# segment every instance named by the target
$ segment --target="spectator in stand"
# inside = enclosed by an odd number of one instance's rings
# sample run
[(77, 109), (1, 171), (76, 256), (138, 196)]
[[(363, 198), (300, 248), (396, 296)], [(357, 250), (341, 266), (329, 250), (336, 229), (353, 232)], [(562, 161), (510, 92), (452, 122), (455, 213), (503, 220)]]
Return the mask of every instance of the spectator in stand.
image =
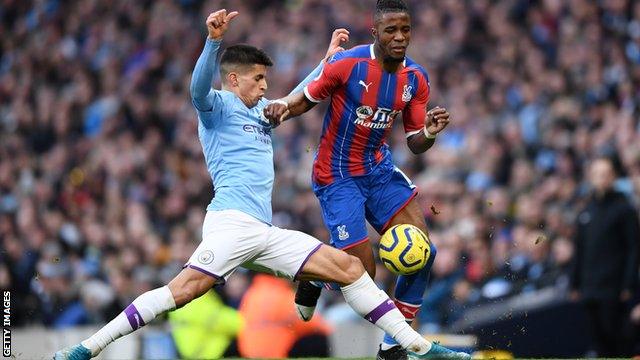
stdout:
[(630, 315), (630, 319), (632, 324), (633, 340), (632, 353), (637, 355), (640, 354), (640, 297), (636, 296), (634, 300), (635, 305), (632, 309)]
[(238, 335), (238, 348), (241, 356), (249, 358), (321, 357), (329, 355), (329, 346), (328, 337), (330, 329), (321, 316), (317, 314), (308, 322), (304, 322), (298, 318), (293, 305), (295, 294), (288, 281), (274, 276), (263, 274), (256, 274), (242, 301), (239, 310), (245, 321), (245, 325)]
[(225, 305), (215, 290), (210, 291), (181, 308), (167, 314), (172, 328), (172, 335), (181, 359), (217, 359), (229, 355), (237, 355), (237, 349), (231, 345), (243, 326), (243, 319), (237, 310)]
[(616, 176), (612, 160), (605, 158), (598, 158), (590, 165), (589, 179), (593, 189), (592, 197), (577, 219), (577, 229), (575, 239), (576, 251), (571, 279), (572, 297), (583, 301), (587, 312), (592, 334), (592, 343), (598, 356), (608, 357), (630, 356), (628, 326), (629, 319), (628, 304), (638, 287), (638, 278), (640, 239), (640, 226), (638, 218), (638, 212), (624, 195), (614, 190), (614, 183)]

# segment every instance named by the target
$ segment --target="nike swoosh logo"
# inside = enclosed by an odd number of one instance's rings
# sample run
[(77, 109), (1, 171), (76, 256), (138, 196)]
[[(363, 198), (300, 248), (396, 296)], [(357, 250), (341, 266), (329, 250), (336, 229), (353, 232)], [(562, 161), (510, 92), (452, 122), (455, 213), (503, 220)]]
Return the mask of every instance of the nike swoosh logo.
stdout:
[(136, 322), (136, 328), (142, 327), (141, 326), (140, 320), (138, 314), (134, 314), (134, 318)]

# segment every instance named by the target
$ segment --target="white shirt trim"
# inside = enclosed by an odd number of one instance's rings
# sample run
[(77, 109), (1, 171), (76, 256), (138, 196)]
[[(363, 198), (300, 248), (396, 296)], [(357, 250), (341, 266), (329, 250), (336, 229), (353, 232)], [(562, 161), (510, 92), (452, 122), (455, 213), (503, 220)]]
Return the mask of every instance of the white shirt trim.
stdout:
[(322, 101), (315, 98), (310, 95), (308, 90), (308, 86), (305, 86), (303, 90), (304, 93), (308, 100), (309, 100), (315, 103), (319, 103)]
[(429, 139), (435, 139), (437, 136), (437, 134), (433, 134), (429, 133), (426, 127), (426, 126), (419, 130), (418, 130), (406, 133), (406, 138), (408, 138), (413, 135), (423, 132), (426, 138)]
[[(374, 45), (376, 44), (371, 44), (369, 48), (370, 52), (370, 57), (375, 60), (376, 58), (374, 50)], [(402, 63), (403, 67), (406, 67), (406, 55)]]
[(406, 133), (406, 138), (408, 138), (412, 136), (413, 135), (420, 133), (420, 132), (424, 130), (422, 129), (419, 130), (413, 131)]
[(427, 130), (426, 125), (423, 129), (424, 134), (427, 139), (435, 139), (437, 135), (438, 134), (432, 134)]

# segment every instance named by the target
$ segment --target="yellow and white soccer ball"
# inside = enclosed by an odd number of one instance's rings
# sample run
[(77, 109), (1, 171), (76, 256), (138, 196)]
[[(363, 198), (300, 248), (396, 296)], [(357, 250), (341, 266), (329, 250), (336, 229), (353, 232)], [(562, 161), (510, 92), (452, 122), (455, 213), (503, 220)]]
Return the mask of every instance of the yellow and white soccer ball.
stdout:
[(386, 231), (380, 239), (379, 248), (379, 256), (385, 267), (395, 274), (402, 275), (407, 275), (415, 273), (423, 268), (427, 263), (431, 255), (428, 237), (420, 229), (413, 225), (409, 224), (400, 224), (392, 227)]

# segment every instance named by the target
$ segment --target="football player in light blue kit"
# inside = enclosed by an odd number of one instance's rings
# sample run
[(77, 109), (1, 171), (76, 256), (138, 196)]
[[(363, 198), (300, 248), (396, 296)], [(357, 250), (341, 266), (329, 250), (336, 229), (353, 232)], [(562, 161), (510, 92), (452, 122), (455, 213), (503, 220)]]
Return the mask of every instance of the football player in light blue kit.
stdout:
[[(203, 240), (180, 273), (167, 285), (142, 294), (120, 314), (91, 337), (76, 345), (57, 352), (53, 359), (88, 359), (95, 356), (111, 342), (142, 327), (164, 312), (180, 307), (203, 294), (216, 284), (223, 284), (239, 265), (293, 279), (318, 280), (338, 283), (348, 304), (363, 317), (394, 336), (400, 344), (421, 358), (446, 358), (451, 352), (436, 344), (431, 344), (407, 325), (403, 316), (386, 294), (376, 286), (365, 270), (360, 260), (332, 247), (324, 245), (318, 240), (301, 232), (281, 229), (272, 225), (271, 195), (274, 177), (271, 137), (271, 127), (261, 114), (268, 101), (263, 98), (267, 88), (266, 67), (272, 65), (271, 60), (262, 50), (246, 45), (230, 46), (221, 57), (222, 90), (212, 90), (211, 84), (216, 68), (218, 50), (229, 23), (239, 13), (220, 10), (209, 15), (206, 22), (209, 34), (203, 51), (195, 67), (191, 84), (191, 95), (199, 120), (199, 136), (203, 149), (207, 166), (215, 185), (215, 197), (208, 206), (203, 226)], [(349, 38), (346, 30), (341, 29), (334, 32), (327, 56), (340, 50), (339, 43)], [(306, 81), (310, 81), (321, 71), (322, 63), (314, 73), (310, 74)]]

